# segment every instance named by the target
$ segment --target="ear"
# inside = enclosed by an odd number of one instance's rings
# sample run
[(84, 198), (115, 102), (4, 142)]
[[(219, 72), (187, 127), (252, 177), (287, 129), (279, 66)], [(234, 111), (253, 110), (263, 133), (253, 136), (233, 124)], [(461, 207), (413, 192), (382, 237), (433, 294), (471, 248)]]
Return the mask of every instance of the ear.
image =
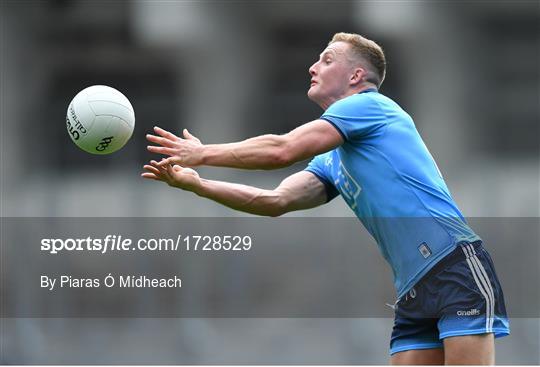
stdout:
[(360, 67), (356, 67), (351, 75), (350, 80), (350, 85), (356, 85), (363, 81), (363, 80), (367, 74), (367, 72), (364, 68)]

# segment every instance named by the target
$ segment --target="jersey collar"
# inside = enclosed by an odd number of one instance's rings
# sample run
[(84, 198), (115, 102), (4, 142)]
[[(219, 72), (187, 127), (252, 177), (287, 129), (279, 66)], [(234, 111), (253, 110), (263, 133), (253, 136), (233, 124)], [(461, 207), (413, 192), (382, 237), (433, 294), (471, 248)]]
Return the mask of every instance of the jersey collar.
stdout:
[(371, 87), (369, 88), (364, 90), (357, 93), (360, 94), (370, 92), (378, 92), (378, 91), (375, 87)]

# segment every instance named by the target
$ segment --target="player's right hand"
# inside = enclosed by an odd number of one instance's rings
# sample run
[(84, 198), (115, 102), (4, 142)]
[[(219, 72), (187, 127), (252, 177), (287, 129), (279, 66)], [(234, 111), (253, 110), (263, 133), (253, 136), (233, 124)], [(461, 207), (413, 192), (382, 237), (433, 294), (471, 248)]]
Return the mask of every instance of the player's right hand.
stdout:
[(177, 165), (173, 165), (169, 164), (165, 165), (160, 165), (160, 162), (151, 159), (150, 164), (144, 165), (145, 172), (140, 175), (144, 178), (165, 182), (170, 186), (189, 191), (195, 191), (200, 187), (201, 179), (199, 175), (195, 170)]
[(194, 167), (202, 164), (202, 155), (204, 146), (198, 138), (194, 136), (186, 129), (183, 130), (183, 139), (170, 132), (159, 127), (155, 126), (153, 131), (158, 135), (147, 134), (146, 137), (148, 141), (158, 145), (150, 145), (147, 147), (148, 151), (169, 156), (158, 163), (161, 166), (176, 164), (185, 167)]

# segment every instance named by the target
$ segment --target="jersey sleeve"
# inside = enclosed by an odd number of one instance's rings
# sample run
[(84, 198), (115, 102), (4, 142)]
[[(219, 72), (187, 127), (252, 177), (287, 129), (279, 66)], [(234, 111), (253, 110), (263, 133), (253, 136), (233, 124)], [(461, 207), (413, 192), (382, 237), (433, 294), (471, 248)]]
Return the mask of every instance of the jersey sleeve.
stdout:
[(312, 173), (324, 184), (328, 202), (335, 198), (339, 193), (332, 182), (331, 178), (328, 176), (327, 169), (325, 165), (325, 161), (329, 153), (324, 153), (326, 154), (319, 155), (313, 158), (309, 163), (305, 170)]
[(376, 100), (368, 95), (364, 94), (358, 94), (340, 100), (332, 104), (323, 114), (320, 118), (329, 122), (340, 132), (345, 141), (357, 140), (365, 138), (382, 130), (385, 125), (386, 118), (381, 108)]

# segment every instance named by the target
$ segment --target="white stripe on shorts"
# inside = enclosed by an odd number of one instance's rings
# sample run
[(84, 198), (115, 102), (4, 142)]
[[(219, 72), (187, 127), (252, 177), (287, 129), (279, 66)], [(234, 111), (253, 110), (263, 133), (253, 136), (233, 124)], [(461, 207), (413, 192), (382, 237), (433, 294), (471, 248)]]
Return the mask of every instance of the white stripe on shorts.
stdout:
[(494, 310), (494, 295), (492, 287), (484, 268), (476, 255), (474, 248), (470, 243), (465, 246), (461, 245), (461, 246), (474, 279), (477, 286), (486, 301), (486, 321), (485, 328), (487, 333), (493, 332)]
[(469, 244), (470, 249), (474, 255), (472, 258), (474, 264), (475, 262), (477, 266), (481, 273), (479, 278), (484, 279), (485, 283), (487, 292), (490, 297), (491, 301), (491, 312), (489, 315), (489, 328), (488, 332), (493, 332), (494, 312), (495, 301), (493, 288), (485, 269), (476, 255), (476, 252), (472, 244)]

